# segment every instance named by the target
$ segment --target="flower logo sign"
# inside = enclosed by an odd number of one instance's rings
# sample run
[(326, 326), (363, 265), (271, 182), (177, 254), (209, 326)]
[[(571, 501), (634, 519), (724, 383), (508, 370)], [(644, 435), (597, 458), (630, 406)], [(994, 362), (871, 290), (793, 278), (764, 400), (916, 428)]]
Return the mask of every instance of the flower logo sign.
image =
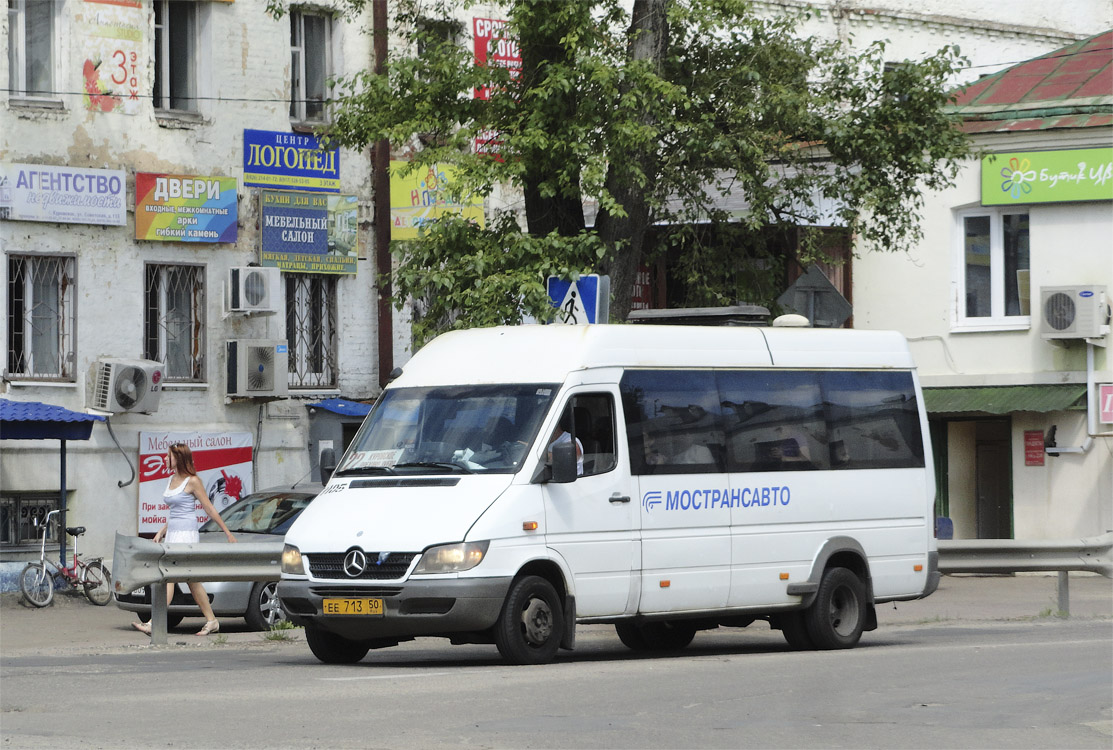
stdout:
[(1031, 168), (1031, 161), (1027, 158), (1021, 158), (1013, 157), (1009, 159), (1008, 166), (1002, 168), (1000, 174), (1004, 179), (1001, 185), (1002, 192), (1011, 194), (1012, 198), (1017, 199), (1021, 196), (1032, 191), (1032, 183), (1036, 178), (1036, 171)]

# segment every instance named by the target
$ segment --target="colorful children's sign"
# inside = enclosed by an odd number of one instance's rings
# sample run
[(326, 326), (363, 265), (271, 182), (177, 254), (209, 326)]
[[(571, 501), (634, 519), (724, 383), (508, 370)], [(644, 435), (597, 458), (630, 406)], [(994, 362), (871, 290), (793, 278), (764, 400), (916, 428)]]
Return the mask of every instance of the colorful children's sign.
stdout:
[(208, 177), (146, 173), (136, 173), (135, 239), (188, 242), (235, 242), (237, 238), (237, 204), (236, 177)]
[(419, 238), (422, 226), (446, 215), (458, 215), (483, 227), (484, 222), (483, 196), (457, 196), (450, 190), (455, 168), (449, 165), (439, 164), (420, 168), (408, 174), (403, 174), (409, 163), (401, 161), (391, 161), (391, 240), (407, 240)]

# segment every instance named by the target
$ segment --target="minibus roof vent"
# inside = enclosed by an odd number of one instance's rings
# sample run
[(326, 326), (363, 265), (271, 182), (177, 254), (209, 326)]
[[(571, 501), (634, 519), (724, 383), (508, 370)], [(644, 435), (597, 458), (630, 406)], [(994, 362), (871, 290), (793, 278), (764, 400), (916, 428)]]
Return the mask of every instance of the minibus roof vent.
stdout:
[(811, 326), (810, 322), (807, 317), (797, 314), (785, 314), (779, 316), (773, 320), (772, 327), (781, 328), (803, 327), (804, 328)]

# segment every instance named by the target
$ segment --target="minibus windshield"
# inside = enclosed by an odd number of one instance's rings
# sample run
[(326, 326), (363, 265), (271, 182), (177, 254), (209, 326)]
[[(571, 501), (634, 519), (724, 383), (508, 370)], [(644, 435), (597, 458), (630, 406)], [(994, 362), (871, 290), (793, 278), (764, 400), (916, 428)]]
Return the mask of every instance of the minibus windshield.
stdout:
[(387, 389), (379, 400), (350, 446), (336, 471), (336, 476), (427, 473), (517, 473), (558, 388), (558, 384), (507, 384)]

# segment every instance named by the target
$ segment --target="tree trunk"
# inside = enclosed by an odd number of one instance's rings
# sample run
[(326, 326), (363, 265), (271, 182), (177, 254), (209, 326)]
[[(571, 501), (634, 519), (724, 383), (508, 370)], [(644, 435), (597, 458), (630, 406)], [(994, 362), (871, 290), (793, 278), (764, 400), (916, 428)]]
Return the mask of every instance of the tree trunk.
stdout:
[[(646, 177), (650, 186), (656, 180), (659, 167), (656, 142), (649, 142), (641, 153), (628, 153), (610, 163), (606, 184), (607, 190), (626, 211), (626, 217), (618, 217), (604, 210), (600, 212), (595, 225), (596, 231), (612, 252), (602, 271), (610, 275), (612, 298), (610, 309), (611, 320), (623, 323), (631, 309), (633, 285), (639, 266), (643, 260), (645, 235), (650, 221), (650, 211), (644, 188), (639, 188), (630, 173), (635, 165)], [(670, 0), (634, 0), (632, 22), (628, 35), (629, 41), (628, 54), (631, 61), (648, 61), (655, 72), (660, 74), (668, 44), (667, 8)], [(655, 118), (646, 112), (641, 119), (643, 125), (656, 126)]]

